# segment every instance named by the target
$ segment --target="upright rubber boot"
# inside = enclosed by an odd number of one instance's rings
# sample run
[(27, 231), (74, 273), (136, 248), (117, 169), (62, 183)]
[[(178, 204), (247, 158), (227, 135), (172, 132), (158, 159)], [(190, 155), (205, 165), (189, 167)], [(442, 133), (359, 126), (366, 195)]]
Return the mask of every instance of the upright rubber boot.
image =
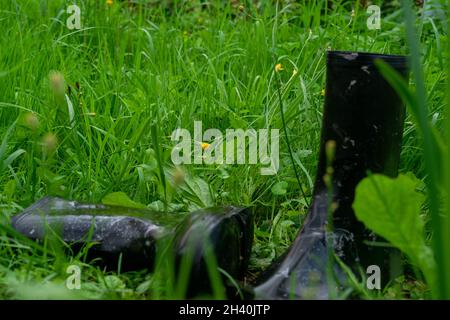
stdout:
[[(374, 63), (375, 59), (380, 59), (386, 62), (405, 78), (409, 75), (405, 56), (399, 56), (352, 52), (327, 51), (326, 92), (318, 167), (312, 203), (303, 227), (288, 251), (257, 280), (253, 292), (254, 298), (271, 299), (324, 299), (335, 298), (334, 294), (348, 287), (346, 274), (336, 261), (336, 255), (358, 275), (361, 269), (365, 272), (368, 265), (376, 265), (380, 267), (382, 280), (388, 280), (391, 269), (389, 263), (394, 250), (384, 247), (369, 246), (366, 241), (378, 240), (356, 219), (352, 206), (356, 186), (369, 172), (382, 174), (393, 177), (397, 176), (401, 145), (405, 112), (405, 108), (397, 94), (380, 73)], [(332, 178), (332, 183), (326, 184), (324, 178), (330, 165), (326, 148), (328, 141), (335, 141), (333, 169), (328, 171)], [(327, 231), (329, 209), (332, 213), (333, 232)]]

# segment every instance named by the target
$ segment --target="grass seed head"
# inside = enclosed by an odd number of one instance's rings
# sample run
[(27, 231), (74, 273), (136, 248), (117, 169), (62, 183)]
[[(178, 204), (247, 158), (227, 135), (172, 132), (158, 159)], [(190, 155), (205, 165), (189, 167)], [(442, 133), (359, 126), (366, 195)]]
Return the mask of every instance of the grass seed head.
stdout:
[(175, 167), (175, 168), (173, 172), (174, 185), (177, 186), (181, 185), (184, 182), (185, 178), (185, 174), (184, 170), (180, 167)]
[(36, 131), (39, 127), (39, 120), (37, 116), (34, 112), (29, 112), (23, 117), (24, 125), (33, 131)]
[(58, 71), (51, 71), (49, 75), (49, 77), (50, 87), (55, 96), (60, 97), (64, 96), (65, 92), (65, 81), (64, 77), (62, 73)]
[(58, 144), (58, 140), (57, 136), (53, 133), (49, 132), (44, 135), (42, 139), (42, 144), (43, 152), (48, 155), (48, 154), (52, 154), (56, 149)]

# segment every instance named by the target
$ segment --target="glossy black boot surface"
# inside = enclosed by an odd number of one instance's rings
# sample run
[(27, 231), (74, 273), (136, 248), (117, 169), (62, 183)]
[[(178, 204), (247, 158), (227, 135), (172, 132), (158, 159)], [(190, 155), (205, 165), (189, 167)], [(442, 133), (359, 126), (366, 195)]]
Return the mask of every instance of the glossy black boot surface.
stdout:
[(156, 241), (168, 234), (170, 227), (174, 228), (182, 220), (182, 216), (175, 216), (168, 219), (161, 213), (146, 210), (109, 206), (98, 204), (88, 204), (70, 201), (55, 197), (45, 197), (12, 218), (12, 227), (29, 238), (35, 240), (42, 240), (48, 236), (56, 236), (71, 246), (75, 252), (87, 244), (94, 244), (89, 251), (89, 259), (98, 259), (101, 266), (110, 269), (117, 269), (121, 254), (122, 269), (123, 271), (151, 268), (155, 254)]
[[(378, 240), (355, 217), (352, 207), (356, 185), (370, 172), (393, 176), (397, 175), (401, 146), (405, 109), (400, 99), (393, 89), (384, 79), (374, 64), (375, 59), (382, 59), (406, 78), (408, 71), (405, 57), (365, 53), (339, 52), (327, 52), (326, 92), (318, 167), (312, 202), (306, 221), (287, 253), (262, 275), (253, 290), (253, 297), (267, 299), (321, 299), (338, 298), (339, 292), (348, 287), (346, 275), (335, 261), (334, 255), (338, 257), (358, 275), (358, 266), (365, 272), (368, 265), (376, 265), (380, 267), (383, 280), (387, 280), (391, 271), (391, 255), (395, 255), (394, 250), (367, 245), (366, 241)], [(335, 141), (334, 158), (331, 171), (332, 183), (327, 186), (324, 181), (328, 164), (326, 152), (327, 141)], [(332, 232), (327, 232), (328, 216), (331, 202), (332, 218)]]
[(173, 240), (173, 245), (176, 258), (177, 271), (182, 264), (182, 260), (191, 254), (191, 260), (188, 266), (190, 275), (187, 292), (187, 297), (194, 297), (197, 292), (213, 294), (208, 268), (221, 268), (228, 274), (220, 274), (222, 282), (225, 286), (227, 298), (239, 299), (238, 288), (226, 278), (230, 276), (234, 279), (242, 279), (246, 272), (250, 257), (253, 239), (253, 217), (249, 209), (230, 206), (209, 209), (208, 214), (198, 211), (188, 215), (184, 221), (178, 225)]
[(164, 248), (166, 243), (173, 243), (173, 254), (177, 257), (176, 262), (179, 264), (188, 247), (193, 249), (193, 258), (187, 295), (192, 296), (210, 293), (210, 287), (205, 265), (205, 245), (208, 244), (209, 253), (213, 255), (217, 262), (216, 266), (237, 279), (243, 278), (250, 255), (253, 235), (253, 225), (252, 214), (249, 209), (230, 206), (204, 209), (185, 215), (156, 212), (144, 209), (136, 209), (96, 204), (86, 204), (54, 197), (45, 197), (12, 218), (11, 223), (14, 229), (29, 238), (38, 241), (50, 236), (58, 237), (71, 247), (75, 253), (85, 245), (89, 244), (88, 260), (95, 259), (98, 264), (111, 270), (117, 269), (120, 263), (122, 271), (128, 271), (153, 268), (158, 250)]

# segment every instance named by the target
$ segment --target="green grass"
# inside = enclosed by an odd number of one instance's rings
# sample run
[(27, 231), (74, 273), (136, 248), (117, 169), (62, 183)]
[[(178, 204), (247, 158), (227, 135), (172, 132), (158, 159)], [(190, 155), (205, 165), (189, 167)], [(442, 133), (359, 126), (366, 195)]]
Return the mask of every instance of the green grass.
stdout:
[[(402, 13), (398, 5), (382, 10), (382, 30), (367, 30), (365, 10), (354, 4), (353, 16), (351, 1), (337, 1), (332, 10), (325, 10), (325, 1), (276, 2), (264, 1), (243, 1), (243, 10), (224, 1), (210, 1), (208, 6), (202, 6), (200, 1), (177, 1), (131, 6), (116, 0), (111, 7), (103, 1), (75, 1), (81, 8), (82, 30), (67, 30), (65, 8), (74, 1), (52, 0), (3, 0), (0, 5), (0, 124), (0, 160), (8, 160), (0, 169), (0, 207), (3, 224), (15, 213), (48, 193), (82, 201), (98, 202), (110, 192), (122, 191), (135, 201), (154, 207), (161, 204), (169, 210), (184, 212), (211, 205), (236, 204), (256, 207), (255, 243), (250, 268), (251, 275), (259, 272), (284, 251), (293, 239), (304, 218), (309, 200), (302, 197), (302, 188), (309, 197), (315, 175), (322, 117), (325, 58), (326, 48), (398, 54), (408, 53)], [(18, 236), (10, 241), (3, 227), (0, 231), (0, 298), (56, 297), (135, 298), (179, 298), (171, 271), (162, 265), (159, 273), (107, 273), (76, 258), (61, 255), (50, 242), (40, 247)], [(193, 129), (193, 120), (202, 120), (204, 128), (217, 128), (224, 132), (228, 128), (280, 128), (280, 168), (277, 176), (260, 176), (258, 167), (253, 165), (185, 166), (181, 175), (187, 182), (201, 179), (208, 187), (193, 191), (176, 184), (164, 172), (169, 171), (176, 175), (170, 160), (172, 130), (179, 128)], [(424, 116), (438, 130), (443, 130), (446, 99), (445, 69), (447, 41), (439, 19), (432, 15), (430, 19), (414, 19), (420, 34), (424, 89), (427, 93), (428, 112)], [(411, 171), (424, 180), (428, 172), (422, 160), (424, 152), (415, 122), (409, 114), (406, 122), (401, 160), (401, 172)], [(428, 298), (428, 287), (408, 273), (381, 294), (380, 298)], [(72, 263), (82, 265), (82, 291), (64, 290), (65, 268)], [(73, 108), (51, 90), (50, 73), (55, 70), (61, 72), (71, 89), (69, 96)], [(287, 194), (275, 196), (270, 189), (280, 180), (288, 183)], [(282, 127), (284, 122), (301, 184), (300, 189)], [(274, 72), (274, 59), (285, 68), (280, 74), (281, 88)], [(28, 112), (35, 113), (39, 122), (36, 127)], [(279, 98), (283, 101), (284, 119), (280, 115)], [(428, 207), (424, 207), (424, 217), (429, 218)]]
[[(416, 34), (416, 29), (414, 25), (414, 15), (409, 5), (404, 1), (404, 6), (406, 20), (407, 40), (411, 55), (410, 62), (413, 74), (415, 86), (414, 103), (410, 105), (412, 112), (415, 116), (418, 127), (421, 133), (423, 144), (424, 159), (427, 176), (425, 180), (427, 187), (429, 203), (429, 208), (433, 233), (432, 244), (437, 268), (436, 283), (432, 285), (433, 297), (443, 299), (450, 299), (450, 277), (448, 273), (450, 266), (450, 254), (447, 249), (450, 242), (450, 215), (448, 203), (448, 199), (450, 190), (446, 188), (450, 183), (447, 171), (450, 167), (448, 153), (448, 142), (443, 143), (440, 134), (436, 132), (428, 118), (428, 103), (423, 71), (421, 64), (420, 47)], [(448, 131), (448, 118), (443, 129), (445, 135)], [(447, 201), (442, 207), (441, 200), (442, 198)], [(445, 111), (447, 117), (449, 114)], [(450, 76), (449, 72), (446, 76)]]

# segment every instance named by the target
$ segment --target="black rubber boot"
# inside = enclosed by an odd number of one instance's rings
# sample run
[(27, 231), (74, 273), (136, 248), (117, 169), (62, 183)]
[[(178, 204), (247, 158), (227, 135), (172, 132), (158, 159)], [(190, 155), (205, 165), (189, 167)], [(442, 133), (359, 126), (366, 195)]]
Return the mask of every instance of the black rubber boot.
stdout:
[[(29, 238), (40, 241), (50, 236), (60, 237), (75, 253), (87, 245), (91, 246), (88, 252), (88, 260), (95, 260), (97, 264), (110, 270), (117, 270), (120, 263), (122, 272), (145, 269), (152, 270), (158, 250), (165, 251), (167, 244), (171, 246), (177, 272), (183, 256), (191, 248), (192, 258), (189, 268), (190, 279), (187, 286), (187, 297), (194, 297), (201, 294), (212, 294), (207, 269), (207, 253), (217, 262), (210, 266), (221, 269), (236, 279), (243, 279), (250, 255), (253, 235), (253, 223), (251, 210), (231, 206), (199, 210), (187, 215), (156, 212), (144, 209), (136, 209), (95, 204), (86, 204), (53, 197), (45, 197), (11, 219), (11, 224), (14, 229)], [(225, 275), (222, 279), (231, 297), (237, 292), (232, 285), (228, 286)]]
[[(356, 185), (370, 172), (393, 176), (397, 175), (401, 147), (405, 109), (399, 97), (379, 72), (374, 63), (375, 59), (382, 59), (406, 78), (408, 73), (405, 56), (398, 56), (334, 51), (327, 53), (326, 91), (319, 161), (312, 203), (305, 223), (287, 253), (283, 256), (258, 280), (253, 292), (255, 298), (270, 299), (306, 298), (315, 299), (324, 299), (335, 298), (334, 294), (348, 287), (346, 275), (336, 262), (336, 255), (358, 275), (358, 265), (364, 273), (369, 265), (376, 265), (380, 267), (382, 280), (388, 281), (391, 268), (389, 264), (393, 249), (365, 245), (365, 240), (376, 240), (375, 235), (369, 233), (356, 218), (352, 206)], [(331, 174), (332, 182), (328, 185), (323, 181), (330, 163), (327, 157), (326, 146), (328, 141), (335, 141), (334, 157)], [(332, 210), (332, 232), (328, 232), (328, 210)], [(330, 191), (332, 202), (328, 195)]]

